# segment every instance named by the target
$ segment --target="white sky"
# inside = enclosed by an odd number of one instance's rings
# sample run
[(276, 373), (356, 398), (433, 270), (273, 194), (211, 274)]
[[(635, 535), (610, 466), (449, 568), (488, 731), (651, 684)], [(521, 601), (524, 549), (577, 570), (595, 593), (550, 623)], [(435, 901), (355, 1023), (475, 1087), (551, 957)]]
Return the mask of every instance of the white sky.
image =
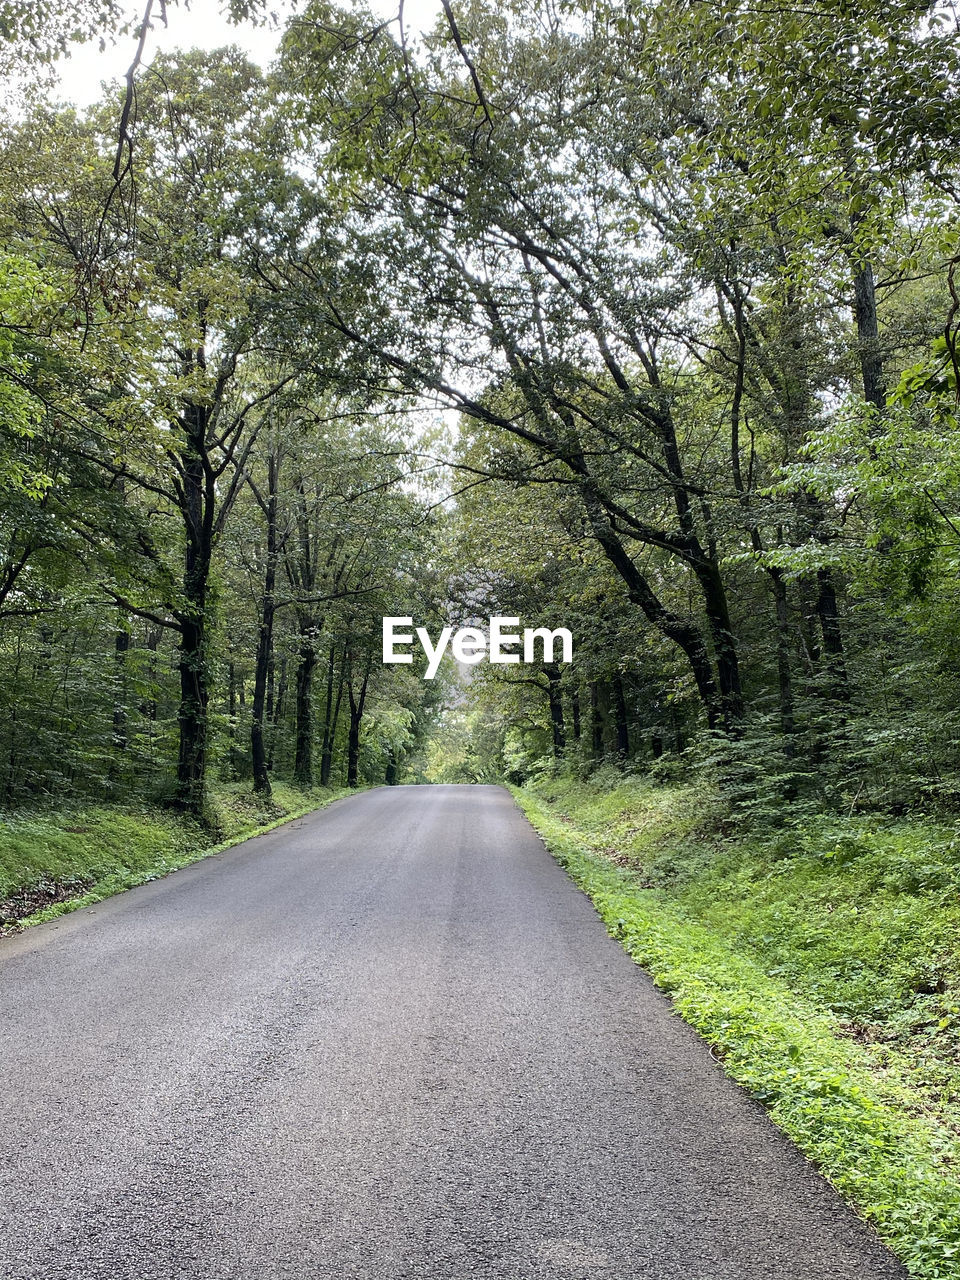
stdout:
[[(148, 36), (144, 57), (145, 64), (156, 51), (182, 47), (216, 48), (226, 44), (239, 45), (255, 61), (265, 67), (275, 54), (281, 31), (247, 24), (234, 26), (221, 15), (219, 0), (191, 0), (189, 9), (184, 8), (182, 1), (168, 9), (168, 30), (157, 20)], [(76, 46), (69, 57), (58, 64), (58, 96), (79, 106), (88, 106), (99, 98), (101, 81), (122, 78), (132, 61), (137, 39), (132, 35), (101, 51), (97, 40)], [(412, 32), (431, 28), (440, 9), (440, 0), (404, 0), (404, 24)], [(396, 16), (398, 0), (369, 0), (370, 8), (385, 17)], [(284, 15), (290, 13), (290, 5), (281, 0), (269, 6)]]

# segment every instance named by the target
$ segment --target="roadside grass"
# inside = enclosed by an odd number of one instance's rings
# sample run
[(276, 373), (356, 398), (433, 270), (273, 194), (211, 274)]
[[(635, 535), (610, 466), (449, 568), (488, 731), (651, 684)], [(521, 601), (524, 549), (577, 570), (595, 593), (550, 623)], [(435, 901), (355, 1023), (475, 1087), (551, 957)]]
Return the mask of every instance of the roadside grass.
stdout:
[(608, 929), (671, 998), (680, 1014), (709, 1042), (728, 1074), (765, 1105), (771, 1116), (870, 1223), (916, 1277), (957, 1280), (960, 1273), (960, 1081), (957, 1015), (960, 939), (960, 841), (954, 828), (915, 822), (820, 817), (768, 834), (733, 832), (721, 799), (701, 786), (658, 786), (643, 780), (583, 782), (555, 777), (512, 792), (573, 880), (591, 897)]
[(211, 815), (219, 843), (211, 844), (211, 831), (192, 820), (149, 805), (85, 806), (54, 812), (9, 814), (0, 820), (0, 933), (10, 933), (54, 918), (162, 876), (353, 793), (346, 789), (299, 789), (280, 783), (274, 784), (272, 797), (266, 801), (241, 784), (223, 784), (210, 793)]

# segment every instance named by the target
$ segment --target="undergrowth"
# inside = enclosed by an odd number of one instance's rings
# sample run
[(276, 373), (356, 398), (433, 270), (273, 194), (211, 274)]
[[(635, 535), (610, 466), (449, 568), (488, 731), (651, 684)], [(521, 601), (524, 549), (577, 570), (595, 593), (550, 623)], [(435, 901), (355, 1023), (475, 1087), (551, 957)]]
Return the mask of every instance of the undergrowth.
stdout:
[(772, 1117), (874, 1226), (916, 1277), (960, 1278), (960, 1106), (958, 954), (960, 947), (960, 841), (954, 828), (918, 821), (807, 816), (767, 834), (738, 825), (720, 796), (701, 784), (666, 786), (604, 777), (598, 780), (545, 779), (514, 794), (555, 855), (594, 901), (609, 930), (670, 996), (681, 1014), (714, 1047), (729, 1074), (768, 1107)]

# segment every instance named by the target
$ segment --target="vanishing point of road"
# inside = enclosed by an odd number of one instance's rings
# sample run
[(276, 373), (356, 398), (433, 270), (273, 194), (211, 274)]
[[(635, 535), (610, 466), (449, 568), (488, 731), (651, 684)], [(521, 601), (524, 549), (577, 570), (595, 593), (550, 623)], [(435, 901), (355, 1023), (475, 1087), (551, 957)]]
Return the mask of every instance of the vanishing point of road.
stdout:
[(891, 1280), (905, 1273), (751, 1100), (723, 1076), (707, 1049), (606, 932), (590, 904), (552, 860), (505, 790), (494, 787), (389, 787), (362, 793), (156, 882), (0, 943), (0, 1276), (5, 1280), (555, 1280)]

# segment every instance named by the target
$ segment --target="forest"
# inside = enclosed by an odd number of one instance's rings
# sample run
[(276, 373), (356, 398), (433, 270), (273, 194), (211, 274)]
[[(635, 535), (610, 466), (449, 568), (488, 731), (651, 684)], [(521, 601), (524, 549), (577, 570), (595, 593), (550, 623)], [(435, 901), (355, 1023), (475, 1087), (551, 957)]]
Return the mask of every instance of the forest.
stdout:
[[(3, 137), (2, 383), (1, 792), (7, 808), (65, 796), (151, 797), (200, 815), (212, 780), (340, 782), (527, 776), (554, 760), (637, 768), (698, 753), (751, 800), (870, 807), (951, 806), (957, 793), (957, 404), (956, 28), (949, 6), (824, 2), (806, 10), (694, 3), (469, 6), (412, 48), (400, 27), (364, 12), (311, 4), (289, 21), (276, 67), (265, 74), (234, 49), (164, 55), (81, 113), (44, 92), (44, 41), (32, 30), (8, 31), (7, 56), (36, 71)], [(379, 666), (379, 618), (407, 613), (459, 622), (496, 613), (571, 627), (577, 663), (504, 681), (488, 674), (444, 718), (434, 689)], [(51, 42), (70, 12), (35, 10)], [(424, 748), (437, 722), (447, 745)]]
[[(283, 11), (278, 58), (264, 71), (237, 48), (190, 49), (189, 9), (153, 0), (133, 19), (111, 0), (0, 2), (0, 59), (18, 78), (0, 142), (0, 797), (2, 915), (23, 917), (112, 877), (153, 875), (154, 864), (361, 786), (506, 781), (542, 830), (644, 866), (645, 883), (832, 1015), (914, 1091), (906, 1110), (954, 1141), (960, 1129), (956, 892), (960, 874), (960, 22), (950, 0), (442, 0), (433, 28), (421, 37), (399, 15), (312, 0)], [(381, 621), (389, 615), (437, 632), (498, 616), (572, 632), (573, 661), (473, 667), (382, 664)], [(960, 1235), (943, 1179), (893, 1222), (888, 1189), (843, 1182), (862, 1150), (832, 1173), (921, 1275), (949, 1275)], [(50, 70), (70, 43), (93, 35), (129, 45), (131, 72), (86, 110), (58, 101)], [(183, 27), (181, 51), (143, 56), (150, 23)], [(257, 0), (231, 0), (235, 20), (271, 21)], [(123, 834), (104, 861), (101, 838), (120, 821)], [(854, 941), (830, 950), (842, 916)], [(918, 1202), (933, 1216), (923, 1232), (911, 1224)]]

